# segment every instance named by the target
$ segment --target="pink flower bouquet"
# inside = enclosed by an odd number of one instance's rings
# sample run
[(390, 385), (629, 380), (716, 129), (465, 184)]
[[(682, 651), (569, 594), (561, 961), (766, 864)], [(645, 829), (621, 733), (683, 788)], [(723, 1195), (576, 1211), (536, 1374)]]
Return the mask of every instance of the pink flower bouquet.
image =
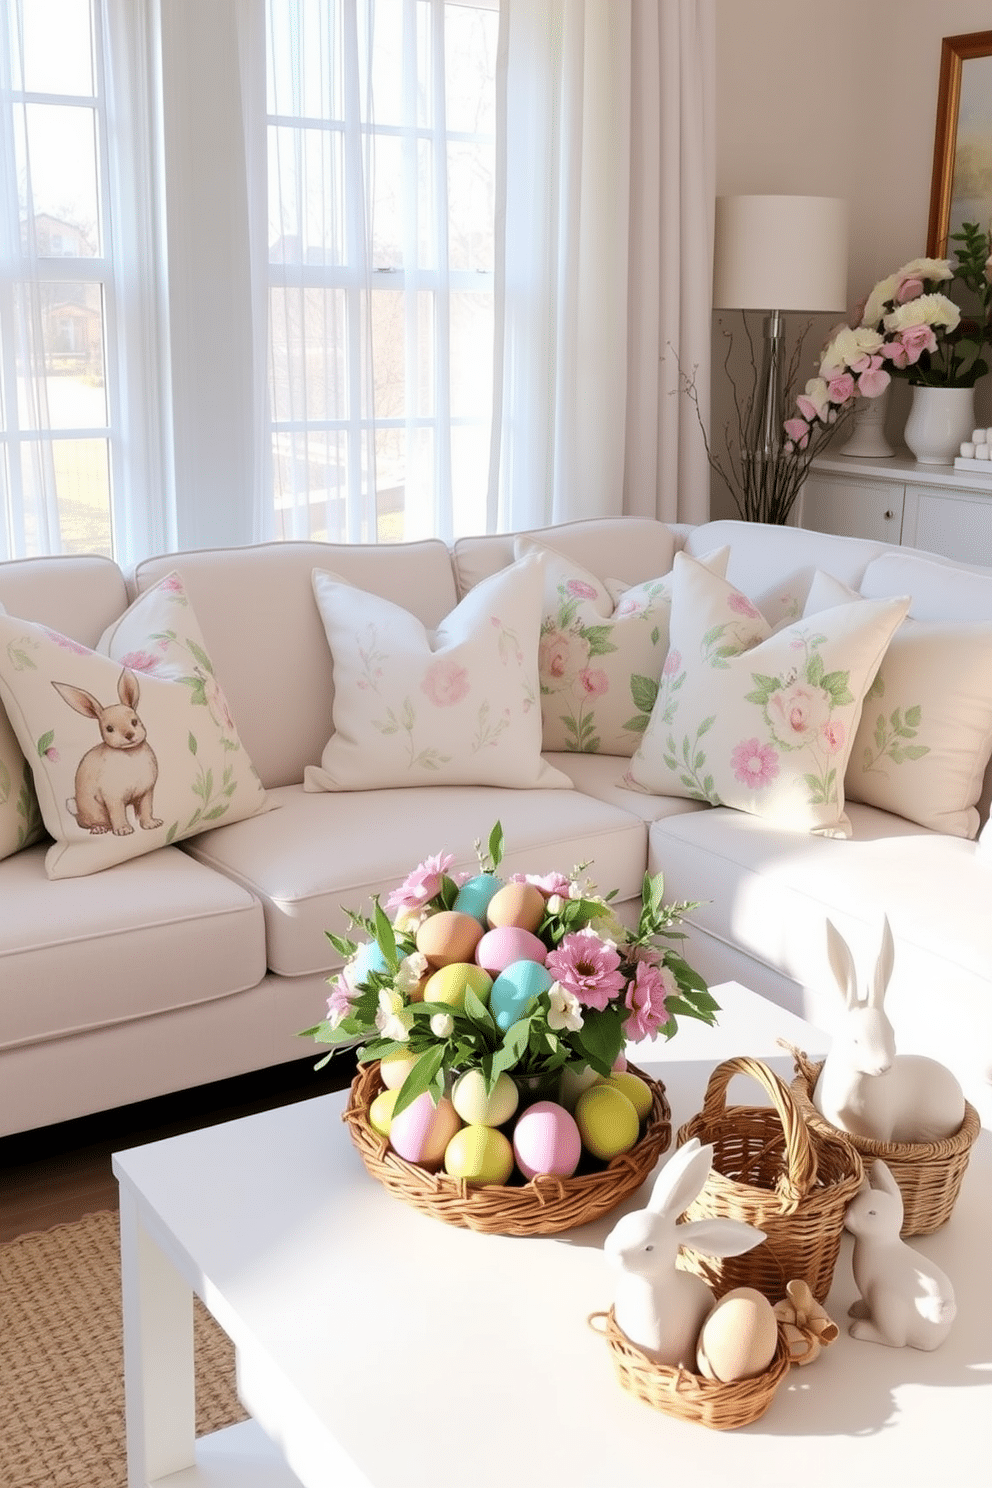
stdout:
[(331, 980), (326, 1019), (303, 1034), (332, 1048), (318, 1068), (339, 1048), (358, 1048), (359, 1062), (404, 1055), (410, 1065), (393, 1109), (394, 1117), (427, 1091), (436, 1104), (454, 1073), (478, 1068), (490, 1093), (504, 1072), (516, 1080), (555, 1077), (567, 1067), (608, 1077), (628, 1041), (676, 1034), (678, 1016), (690, 1016), (712, 1025), (719, 1010), (704, 981), (674, 948), (684, 937), (677, 927), (694, 904), (663, 904), (663, 877), (645, 875), (638, 924), (628, 929), (586, 878), (583, 865), (566, 874), (499, 876), (504, 837), (497, 822), (484, 855), (477, 842), (480, 873), (451, 875), (451, 854), (429, 855), (368, 917), (349, 911), (350, 924), (367, 934), (364, 942), (328, 934), (346, 964)]

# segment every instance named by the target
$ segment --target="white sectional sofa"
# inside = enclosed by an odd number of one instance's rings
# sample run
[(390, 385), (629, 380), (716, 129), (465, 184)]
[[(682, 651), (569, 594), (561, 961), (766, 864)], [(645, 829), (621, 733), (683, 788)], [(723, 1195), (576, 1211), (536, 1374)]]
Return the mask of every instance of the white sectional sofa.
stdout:
[[(501, 821), (507, 845), (505, 871), (545, 872), (588, 861), (591, 878), (631, 912), (646, 869), (665, 872), (667, 898), (701, 901), (691, 917), (687, 956), (711, 983), (733, 977), (828, 1028), (835, 1004), (824, 956), (824, 918), (832, 917), (869, 968), (883, 910), (896, 936), (896, 968), (888, 999), (901, 1048), (934, 1053), (956, 1068), (974, 1101), (988, 1110), (992, 1075), (992, 858), (988, 772), (966, 837), (928, 827), (881, 807), (849, 800), (850, 838), (818, 835), (745, 811), (677, 795), (644, 793), (621, 783), (632, 761), (614, 754), (550, 751), (548, 785), (390, 785), (377, 789), (305, 790), (304, 773), (319, 766), (333, 726), (333, 660), (311, 582), (314, 568), (387, 599), (434, 630), (477, 583), (511, 566), (522, 547), (510, 536), (372, 547), (293, 543), (156, 556), (129, 576), (99, 557), (28, 559), (0, 565), (0, 606), (91, 648), (138, 598), (178, 573), (247, 754), (272, 807), (96, 871), (52, 879), (46, 871), (47, 838), (0, 859), (0, 1136), (313, 1054), (295, 1034), (321, 1016), (338, 958), (325, 932), (346, 930), (345, 908), (365, 909), (430, 852), (454, 852), (454, 870), (475, 868), (474, 843)], [(637, 586), (671, 573), (677, 551), (697, 560), (728, 548), (726, 578), (776, 624), (801, 614), (817, 570), (870, 597), (910, 595), (910, 616), (947, 626), (966, 621), (992, 633), (992, 573), (877, 543), (729, 521), (688, 529), (633, 519), (583, 522), (528, 535), (602, 580)], [(978, 701), (971, 729), (992, 747), (992, 710)]]

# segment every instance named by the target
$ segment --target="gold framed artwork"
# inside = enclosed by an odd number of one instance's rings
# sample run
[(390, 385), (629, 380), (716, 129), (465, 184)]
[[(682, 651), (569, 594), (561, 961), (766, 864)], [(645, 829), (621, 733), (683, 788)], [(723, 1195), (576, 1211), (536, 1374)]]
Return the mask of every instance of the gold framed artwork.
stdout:
[(949, 234), (959, 230), (963, 222), (975, 222), (986, 231), (992, 221), (992, 30), (943, 38), (942, 43), (927, 248), (928, 257), (946, 258)]

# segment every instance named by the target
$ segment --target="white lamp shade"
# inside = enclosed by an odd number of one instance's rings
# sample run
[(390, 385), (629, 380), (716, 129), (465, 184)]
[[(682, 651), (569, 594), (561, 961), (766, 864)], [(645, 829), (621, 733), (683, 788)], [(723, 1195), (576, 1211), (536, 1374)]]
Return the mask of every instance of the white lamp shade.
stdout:
[(718, 197), (716, 201), (713, 306), (717, 308), (818, 312), (841, 311), (847, 307), (848, 205), (843, 198), (759, 195)]

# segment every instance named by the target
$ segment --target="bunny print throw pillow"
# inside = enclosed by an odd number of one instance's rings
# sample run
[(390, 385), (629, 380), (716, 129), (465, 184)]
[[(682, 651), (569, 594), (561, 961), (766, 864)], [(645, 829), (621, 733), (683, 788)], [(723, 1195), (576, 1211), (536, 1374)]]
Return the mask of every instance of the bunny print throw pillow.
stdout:
[(31, 764), (43, 821), (54, 841), (45, 858), (49, 878), (84, 876), (211, 828), (255, 814), (266, 807), (266, 795), (242, 745), (179, 576), (172, 573), (138, 599), (104, 634), (95, 651), (44, 626), (0, 615), (0, 696), (23, 752)]
[(655, 794), (680, 796), (732, 807), (799, 830), (846, 838), (852, 829), (845, 813), (844, 776), (866, 694), (895, 631), (909, 609), (908, 597), (841, 605), (774, 631), (753, 603), (731, 585), (682, 552), (674, 562), (670, 646), (649, 726), (621, 784)]
[(320, 766), (307, 766), (304, 783), (307, 790), (352, 790), (425, 785), (486, 785), (519, 788), (571, 788), (571, 781), (541, 758), (542, 734), (537, 658), (542, 598), (542, 565), (539, 555), (532, 555), (476, 584), (433, 633), (397, 604), (354, 587), (330, 572), (313, 570), (314, 592), (332, 657), (334, 686), (333, 732), (323, 752)]

